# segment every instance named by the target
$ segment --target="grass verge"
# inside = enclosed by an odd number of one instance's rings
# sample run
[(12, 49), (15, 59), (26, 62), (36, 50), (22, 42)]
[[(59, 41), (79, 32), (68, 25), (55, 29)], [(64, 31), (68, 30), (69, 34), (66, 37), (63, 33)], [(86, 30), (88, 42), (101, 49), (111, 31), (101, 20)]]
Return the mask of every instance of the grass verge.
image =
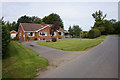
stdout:
[(28, 48), (17, 42), (13, 41), (11, 41), (9, 45), (9, 47), (7, 51), (7, 57), (2, 60), (3, 71), (2, 74), (3, 72), (2, 77), (5, 78), (33, 78), (35, 77), (37, 72), (36, 69), (40, 68), (43, 69), (47, 66), (48, 66), (48, 60), (42, 57), (38, 56), (37, 57), (37, 53)]
[(98, 39), (107, 39), (105, 38), (109, 35), (100, 35), (102, 36), (95, 38)]
[(63, 40), (59, 40), (56, 42), (47, 42), (43, 41), (37, 42), (37, 44), (45, 46), (54, 48), (59, 49), (66, 51), (82, 51), (86, 50), (86, 49), (97, 45), (101, 43), (103, 40), (98, 40), (84, 39), (79, 40), (81, 39), (65, 39)]

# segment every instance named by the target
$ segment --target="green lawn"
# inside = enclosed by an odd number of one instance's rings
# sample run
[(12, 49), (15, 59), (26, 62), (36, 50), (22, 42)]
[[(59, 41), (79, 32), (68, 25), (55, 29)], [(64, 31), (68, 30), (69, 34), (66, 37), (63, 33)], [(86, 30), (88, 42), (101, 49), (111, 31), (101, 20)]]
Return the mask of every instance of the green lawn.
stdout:
[(95, 38), (98, 39), (107, 39), (105, 38), (109, 35), (100, 35), (102, 36)]
[(42, 57), (38, 56), (37, 57), (37, 53), (28, 48), (17, 42), (13, 41), (12, 40), (9, 46), (9, 50), (8, 48), (7, 53), (8, 51), (7, 56), (9, 56), (4, 59), (3, 60), (3, 75), (2, 73), (3, 78), (33, 78), (35, 77), (37, 72), (36, 71), (37, 67), (38, 68), (44, 69), (47, 65), (48, 67), (48, 60)]
[(103, 40), (98, 40), (84, 39), (79, 40), (81, 39), (65, 39), (63, 40), (59, 40), (56, 42), (47, 42), (43, 41), (37, 42), (37, 44), (45, 46), (54, 48), (59, 49), (66, 51), (83, 51), (88, 48), (95, 46), (101, 43)]

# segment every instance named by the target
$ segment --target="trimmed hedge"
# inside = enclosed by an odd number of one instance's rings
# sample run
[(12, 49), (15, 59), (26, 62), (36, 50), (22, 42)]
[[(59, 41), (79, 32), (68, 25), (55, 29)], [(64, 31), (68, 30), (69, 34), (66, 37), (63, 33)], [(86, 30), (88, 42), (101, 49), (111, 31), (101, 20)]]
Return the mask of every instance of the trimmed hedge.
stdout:
[(89, 31), (88, 36), (88, 37), (92, 39), (100, 36), (101, 34), (101, 32), (97, 29), (93, 29)]

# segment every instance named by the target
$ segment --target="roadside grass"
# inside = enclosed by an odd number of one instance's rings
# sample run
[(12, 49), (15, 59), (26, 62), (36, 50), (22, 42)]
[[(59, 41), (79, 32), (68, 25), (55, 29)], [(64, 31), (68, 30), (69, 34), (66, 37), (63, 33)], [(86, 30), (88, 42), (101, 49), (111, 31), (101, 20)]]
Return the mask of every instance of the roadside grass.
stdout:
[(101, 35), (100, 37), (94, 38), (97, 39), (107, 39), (105, 38), (109, 35)]
[(6, 57), (2, 60), (2, 64), (3, 68), (1, 69), (3, 69), (2, 73), (2, 77), (5, 78), (33, 78), (35, 77), (37, 72), (36, 69), (40, 68), (43, 69), (47, 66), (48, 66), (48, 60), (42, 57), (38, 56), (37, 57), (37, 53), (28, 48), (17, 42), (13, 41), (11, 41), (9, 45), (9, 47), (7, 51), (7, 57)]
[(99, 40), (85, 39), (80, 39), (82, 40), (78, 39), (66, 39), (62, 40), (57, 40), (57, 42), (49, 42), (43, 41), (37, 42), (37, 44), (49, 47), (57, 49), (60, 49), (66, 51), (82, 51), (86, 50), (86, 49), (97, 45), (101, 43), (103, 40)]

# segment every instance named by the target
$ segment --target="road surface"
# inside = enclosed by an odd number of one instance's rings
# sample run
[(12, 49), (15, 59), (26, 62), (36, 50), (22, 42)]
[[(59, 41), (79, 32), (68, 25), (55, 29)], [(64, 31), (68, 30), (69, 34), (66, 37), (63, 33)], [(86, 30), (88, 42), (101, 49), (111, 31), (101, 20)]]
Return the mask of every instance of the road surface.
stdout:
[(37, 78), (118, 78), (118, 36), (116, 35), (112, 35), (114, 36), (108, 36), (103, 43), (90, 50), (84, 54), (81, 55), (75, 59), (72, 60), (65, 64), (61, 66), (56, 68), (56, 69), (49, 71), (43, 75), (38, 76)]

